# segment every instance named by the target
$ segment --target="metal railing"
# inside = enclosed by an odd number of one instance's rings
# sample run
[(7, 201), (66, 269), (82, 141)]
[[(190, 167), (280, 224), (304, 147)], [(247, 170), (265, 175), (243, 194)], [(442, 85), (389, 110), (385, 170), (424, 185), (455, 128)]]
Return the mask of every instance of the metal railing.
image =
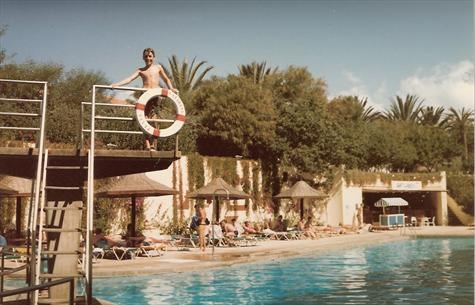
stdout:
[[(11, 251), (4, 249), (0, 252), (1, 254), (1, 259), (0, 280), (0, 292), (4, 292), (4, 283), (5, 281), (4, 277), (11, 274), (18, 272), (22, 270), (27, 269), (28, 265), (29, 264), (25, 264), (21, 266), (14, 268), (5, 270), (5, 256), (7, 256), (7, 260), (9, 258), (15, 259), (25, 255), (21, 255), (15, 251)], [(2, 300), (0, 297), (0, 304), (2, 304)]]
[(27, 293), (28, 294), (34, 291), (37, 296), (39, 290), (43, 289), (48, 288), (66, 283), (69, 283), (69, 297), (68, 304), (73, 305), (74, 303), (74, 277), (68, 277), (48, 282), (44, 284), (34, 285), (22, 288), (15, 289), (4, 292), (0, 292), (0, 303), (3, 303), (3, 298), (10, 296), (19, 295)]
[[(148, 91), (144, 88), (124, 87), (115, 87), (103, 85), (93, 85), (93, 93), (92, 102), (81, 102), (80, 121), (80, 139), (79, 148), (82, 148), (84, 144), (84, 137), (85, 133), (89, 133), (92, 138), (93, 130), (92, 125), (95, 124), (95, 120), (102, 120), (125, 121), (133, 122), (136, 119), (132, 116), (128, 117), (106, 116), (99, 115), (95, 115), (96, 110), (96, 106), (102, 107), (117, 108), (130, 108), (134, 110), (135, 106), (130, 104), (117, 104), (96, 102), (96, 93), (97, 89), (106, 89), (127, 91), (142, 92)], [(125, 134), (143, 134), (142, 131), (106, 129), (94, 129), (94, 133), (102, 133)], [(85, 115), (85, 107), (89, 106), (91, 111), (90, 122), (90, 127), (86, 129), (84, 125)]]
[[(47, 82), (39, 81), (10, 80), (6, 79), (0, 79), (0, 82), (4, 83), (15, 84), (44, 85), (43, 99), (13, 98), (0, 97), (0, 101), (2, 102), (18, 104), (19, 103), (40, 103), (40, 108), (38, 113), (34, 112), (0, 112), (0, 116), (6, 116), (10, 117), (14, 116), (19, 117), (37, 117), (44, 121), (45, 115), (43, 111), (46, 107), (46, 98)], [(15, 126), (0, 126), (0, 130), (6, 130), (29, 131), (40, 131), (41, 127)]]

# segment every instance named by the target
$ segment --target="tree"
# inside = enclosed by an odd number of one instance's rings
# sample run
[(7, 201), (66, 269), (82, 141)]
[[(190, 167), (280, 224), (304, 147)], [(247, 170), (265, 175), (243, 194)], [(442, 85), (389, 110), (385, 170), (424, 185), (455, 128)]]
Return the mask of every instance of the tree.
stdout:
[[(82, 69), (73, 69), (62, 74), (55, 85), (50, 88), (48, 99), (47, 132), (49, 141), (57, 143), (68, 143), (75, 144), (78, 142), (80, 134), (80, 119), (89, 120), (87, 116), (89, 112), (85, 113), (85, 117), (81, 118), (80, 116), (81, 102), (91, 102), (92, 96), (91, 90), (94, 84), (108, 83), (103, 73), (99, 72), (89, 71)], [(106, 110), (97, 108), (96, 115), (102, 115), (101, 111), (115, 113), (117, 109), (108, 109)], [(103, 97), (99, 94), (96, 98), (99, 103)], [(96, 127), (100, 129), (101, 124)]]
[[(25, 63), (19, 64), (8, 64), (0, 66), (0, 78), (4, 79), (19, 80), (39, 80), (48, 82), (48, 87), (52, 88), (58, 83), (63, 72), (63, 66), (56, 64), (40, 64), (33, 61), (26, 61)], [(0, 93), (2, 97), (22, 99), (41, 99), (43, 96), (43, 87), (37, 84), (17, 83), (9, 83), (5, 82), (0, 84)], [(27, 127), (39, 127), (40, 117), (8, 116), (0, 116), (0, 125), (4, 126)], [(27, 113), (40, 113), (40, 103), (34, 103), (16, 102), (5, 104), (2, 109), (6, 112)], [(37, 132), (22, 131), (13, 131), (9, 132), (1, 132), (2, 139), (35, 141)]]
[(339, 126), (331, 120), (327, 110), (326, 83), (320, 78), (315, 79), (306, 68), (292, 66), (287, 69), (272, 76), (268, 80), (274, 95), (274, 103), (277, 114), (276, 139), (271, 161), (286, 169), (290, 174), (317, 173), (322, 173), (332, 164), (338, 164), (342, 159), (342, 142), (338, 132)]
[(367, 97), (360, 99), (359, 102), (363, 111), (361, 115), (361, 119), (364, 121), (373, 121), (380, 118), (381, 116), (381, 114), (378, 110), (377, 112), (373, 106), (368, 106), (367, 103)]
[[(180, 92), (180, 96), (185, 104), (185, 105), (190, 112), (192, 111), (192, 106), (190, 103), (190, 98), (193, 91), (197, 89), (203, 81), (206, 75), (209, 71), (213, 69), (213, 66), (204, 67), (208, 63), (205, 61), (201, 61), (196, 64), (196, 56), (189, 65), (188, 60), (189, 59), (185, 58), (180, 62), (176, 55), (172, 55), (172, 57), (168, 59), (169, 68), (164, 66), (164, 69), (167, 75), (171, 78), (174, 85)], [(199, 71), (202, 67), (204, 70), (200, 72)]]
[(417, 151), (410, 139), (411, 133), (411, 123), (399, 121), (393, 121), (379, 120), (368, 125), (368, 159), (367, 157), (368, 166), (393, 171), (406, 171), (413, 170), (417, 162)]
[(389, 110), (384, 113), (384, 117), (389, 120), (399, 120), (413, 123), (417, 123), (418, 121), (419, 114), (422, 108), (423, 100), (421, 102), (417, 96), (407, 94), (404, 100), (399, 96), (396, 96), (392, 102)]
[(237, 154), (252, 158), (260, 158), (274, 137), (275, 125), (275, 112), (273, 108), (271, 91), (261, 88), (245, 77), (229, 75), (226, 79), (214, 78), (203, 85), (195, 97), (194, 102), (199, 114), (198, 121), (199, 127), (197, 143), (200, 154), (210, 155), (233, 156)]
[(444, 123), (445, 125), (446, 120), (443, 119), (444, 111), (445, 111), (444, 107), (440, 107), (434, 108), (433, 106), (429, 106), (427, 107), (423, 107), (420, 112), (419, 118), (419, 122), (424, 125), (435, 126), (443, 127)]
[(411, 133), (409, 138), (417, 153), (417, 164), (425, 167), (429, 171), (439, 170), (443, 165), (448, 163), (459, 154), (458, 146), (450, 135), (444, 130), (435, 126), (425, 125), (410, 125)]
[[(1, 64), (5, 61), (6, 55), (6, 50), (4, 48), (0, 48), (0, 64)], [(5, 35), (7, 28), (5, 25), (0, 25), (0, 38), (4, 35)]]
[[(469, 145), (468, 136), (470, 131), (474, 132), (473, 131), (474, 114), (473, 110), (467, 109), (466, 110), (463, 106), (459, 111), (452, 107), (449, 108), (449, 113), (447, 116), (447, 126), (450, 131), (457, 139), (463, 146), (463, 156), (466, 161), (469, 159)], [(473, 159), (473, 141), (471, 149)]]
[[(207, 62), (205, 61), (196, 62), (196, 56), (190, 64), (187, 58), (185, 58), (180, 62), (175, 54), (168, 58), (168, 68), (162, 65), (167, 75), (171, 78), (174, 85), (179, 91), (179, 95), (185, 106), (187, 113), (187, 121), (179, 134), (180, 144), (180, 148), (183, 152), (190, 153), (196, 151), (197, 131), (198, 127), (197, 122), (197, 117), (195, 113), (194, 97), (193, 96), (204, 80), (209, 71), (213, 70), (213, 66), (206, 66)], [(161, 141), (161, 147), (172, 147), (173, 143), (173, 137)]]
[(376, 111), (373, 106), (367, 106), (367, 98), (360, 98), (356, 96), (339, 96), (331, 100), (329, 104), (329, 111), (336, 119), (358, 121), (373, 121), (381, 116), (380, 112)]
[(273, 73), (277, 72), (278, 68), (270, 69), (272, 68), (266, 68), (266, 62), (258, 63), (254, 61), (250, 64), (242, 65), (238, 66), (239, 72), (240, 75), (251, 79), (256, 84), (260, 84), (264, 82), (265, 77)]

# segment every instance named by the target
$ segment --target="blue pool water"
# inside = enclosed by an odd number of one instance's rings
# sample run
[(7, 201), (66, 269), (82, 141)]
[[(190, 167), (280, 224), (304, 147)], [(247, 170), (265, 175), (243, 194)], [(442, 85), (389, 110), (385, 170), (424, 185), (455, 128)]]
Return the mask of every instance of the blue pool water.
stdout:
[(135, 277), (121, 277), (105, 279), (97, 279), (94, 283), (94, 296), (122, 305), (139, 304), (147, 305), (164, 304), (304, 304), (371, 304), (432, 305), (439, 304), (470, 305), (474, 304), (474, 238), (420, 238), (387, 244), (330, 253), (323, 255), (278, 260), (262, 263), (235, 266), (198, 272)]

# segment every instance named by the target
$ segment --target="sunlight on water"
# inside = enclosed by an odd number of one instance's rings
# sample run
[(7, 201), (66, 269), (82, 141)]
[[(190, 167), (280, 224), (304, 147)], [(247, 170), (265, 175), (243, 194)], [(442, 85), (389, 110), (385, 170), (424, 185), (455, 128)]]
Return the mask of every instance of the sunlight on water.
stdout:
[(397, 304), (426, 305), (442, 304), (473, 305), (473, 290), (474, 281), (473, 268), (474, 242), (472, 238), (425, 238), (350, 250), (313, 257), (304, 257), (216, 269), (199, 272), (123, 278), (99, 279), (94, 282), (94, 294), (98, 297), (122, 305), (137, 304), (151, 305), (166, 304), (341, 304)]

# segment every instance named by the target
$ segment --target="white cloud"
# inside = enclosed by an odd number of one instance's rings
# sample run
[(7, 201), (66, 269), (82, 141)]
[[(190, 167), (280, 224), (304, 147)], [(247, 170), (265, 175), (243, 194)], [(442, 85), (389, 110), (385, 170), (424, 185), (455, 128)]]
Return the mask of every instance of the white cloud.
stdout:
[(414, 94), (425, 100), (424, 104), (427, 106), (436, 106), (453, 107), (457, 109), (464, 107), (473, 109), (474, 105), (474, 64), (470, 61), (462, 61), (452, 65), (444, 64), (440, 64), (434, 67), (429, 71), (418, 70), (415, 74), (403, 79), (400, 83), (400, 88), (397, 95), (404, 96), (407, 94)]
[(351, 83), (356, 84), (361, 82), (361, 81), (357, 76), (356, 78), (355, 74), (349, 71), (343, 71), (342, 73), (345, 78)]
[(350, 86), (348, 89), (342, 90), (338, 92), (335, 96), (345, 95), (346, 96), (357, 96), (361, 98), (368, 98), (368, 106), (373, 106), (378, 111), (382, 111), (386, 105), (384, 103), (388, 100), (387, 93), (387, 87), (385, 81), (381, 82), (379, 86), (373, 91), (368, 89), (366, 85), (362, 82), (360, 78), (356, 76), (354, 72), (348, 71), (343, 71), (342, 73), (344, 77), (348, 82)]

